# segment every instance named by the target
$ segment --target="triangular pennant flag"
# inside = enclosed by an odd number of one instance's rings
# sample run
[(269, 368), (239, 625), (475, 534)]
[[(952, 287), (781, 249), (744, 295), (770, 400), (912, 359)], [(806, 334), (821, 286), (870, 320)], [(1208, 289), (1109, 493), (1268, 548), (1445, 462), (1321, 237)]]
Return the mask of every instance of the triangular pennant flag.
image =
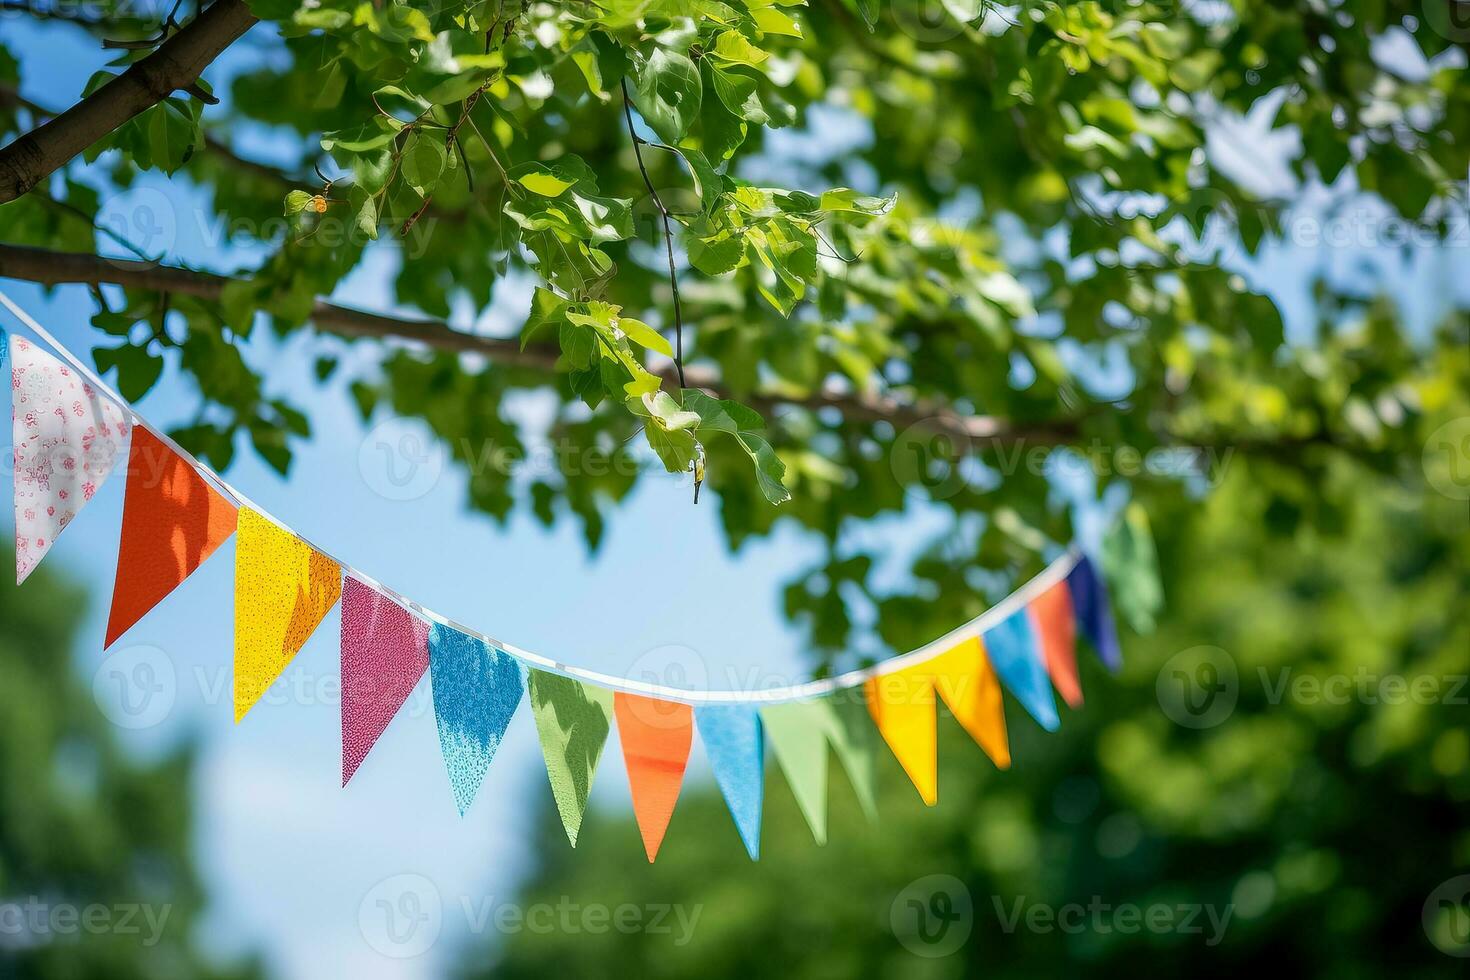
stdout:
[(11, 336), (9, 346), (12, 364), (14, 481), (17, 585), (23, 582), (45, 556), (56, 539), (112, 472), (124, 449), (132, 425), (124, 409), (102, 397), (71, 368), (23, 338)]
[(709, 758), (717, 782), (734, 819), (739, 833), (751, 858), (758, 860), (764, 783), (764, 747), (760, 716), (755, 706), (741, 704), (701, 706), (694, 711), (695, 722)]
[(1076, 622), (1069, 588), (1065, 581), (1058, 581), (1032, 600), (1027, 607), (1036, 633), (1047, 671), (1055, 688), (1070, 707), (1076, 709), (1084, 703), (1076, 659)]
[(870, 678), (865, 685), (868, 708), (874, 723), (927, 805), (934, 806), (937, 801), (937, 760), (935, 692), (925, 663), (902, 670)]
[(690, 705), (615, 691), (614, 704), (620, 739), (627, 767), (634, 810), (649, 862), (653, 862), (659, 849), (677, 800), (692, 741), (692, 713)]
[(193, 467), (146, 428), (138, 426), (132, 431), (116, 577), (103, 648), (110, 646), (188, 577), (236, 530), (237, 509), (207, 483)]
[(365, 583), (348, 574), (342, 596), (340, 665), (341, 673), (342, 785), (346, 785), (428, 668), (428, 623)]
[(560, 675), (532, 669), (529, 674), (528, 691), (554, 798), (571, 845), (575, 847), (593, 779), (610, 727), (613, 692)]
[(828, 742), (831, 731), (838, 722), (829, 704), (821, 700), (773, 703), (760, 709), (763, 730), (769, 734), (773, 753), (818, 844), (825, 844), (827, 839), (827, 798)]
[(1055, 731), (1061, 724), (1030, 617), (1024, 608), (1013, 613), (983, 634), (982, 641), (985, 650), (1004, 684), (1034, 718), (1048, 731)]
[(978, 638), (973, 636), (926, 663), (936, 689), (956, 718), (998, 768), (1010, 768), (1010, 756), (1000, 684)]
[(234, 697), (236, 722), (240, 721), (288, 665), (339, 598), (341, 590), (341, 566), (267, 518), (245, 507), (239, 511), (236, 550), (235, 653)]
[(877, 822), (875, 782), (877, 735), (866, 702), (866, 693), (863, 688), (854, 687), (839, 691), (822, 700), (830, 707), (835, 724), (830, 733), (833, 747), (852, 785), (861, 809), (869, 822)]
[(428, 641), (432, 693), (441, 747), (458, 808), (462, 816), (473, 801), (524, 691), (520, 665), (514, 658), (482, 640), (438, 623), (431, 623)]
[(1082, 555), (1066, 579), (1077, 621), (1101, 662), (1114, 672), (1121, 667), (1121, 654), (1114, 621), (1105, 586), (1089, 558)]

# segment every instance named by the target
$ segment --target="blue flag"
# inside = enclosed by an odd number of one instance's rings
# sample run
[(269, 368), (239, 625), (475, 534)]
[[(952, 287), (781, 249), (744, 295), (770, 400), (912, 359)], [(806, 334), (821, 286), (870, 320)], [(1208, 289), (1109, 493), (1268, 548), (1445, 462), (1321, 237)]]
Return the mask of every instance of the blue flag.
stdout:
[(757, 707), (753, 705), (715, 705), (696, 707), (694, 713), (696, 726), (706, 749), (715, 777), (734, 819), (739, 833), (752, 859), (758, 859), (764, 782), (763, 773), (763, 731)]
[(1089, 640), (1101, 662), (1115, 672), (1121, 665), (1120, 648), (1105, 586), (1091, 561), (1084, 555), (1068, 575), (1067, 580), (1077, 620), (1085, 637)]
[(1059, 716), (1035, 631), (1026, 609), (1021, 608), (985, 632), (982, 639), (986, 653), (1005, 686), (1046, 731), (1055, 731), (1059, 726)]
[(441, 747), (458, 807), (462, 816), (472, 802), (484, 778), (505, 731), (523, 695), (524, 685), (520, 665), (514, 658), (476, 638), (433, 622), (427, 639), (433, 699)]

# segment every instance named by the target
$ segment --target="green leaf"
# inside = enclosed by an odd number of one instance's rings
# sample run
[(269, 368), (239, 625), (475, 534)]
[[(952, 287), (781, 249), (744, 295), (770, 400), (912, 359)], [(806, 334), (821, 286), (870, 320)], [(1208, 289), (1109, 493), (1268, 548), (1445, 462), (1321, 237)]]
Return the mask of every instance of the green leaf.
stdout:
[(296, 214), (304, 210), (312, 203), (313, 195), (305, 191), (299, 190), (292, 190), (285, 195), (284, 204), (284, 215)]
[(825, 191), (820, 198), (820, 209), (824, 211), (837, 212), (853, 212), (870, 215), (882, 215), (888, 213), (896, 202), (896, 195), (885, 198), (862, 194), (847, 187)]
[(401, 160), (401, 170), (405, 180), (422, 196), (426, 196), (438, 180), (444, 169), (446, 161), (446, 151), (444, 145), (437, 136), (416, 132), (405, 147)]
[(633, 100), (646, 122), (662, 141), (672, 144), (679, 142), (699, 116), (703, 90), (699, 72), (687, 56), (659, 47), (636, 72)]
[(160, 377), (164, 366), (163, 357), (151, 353), (143, 346), (126, 345), (118, 348), (94, 348), (93, 353), (94, 362), (102, 373), (116, 367), (118, 392), (130, 403), (135, 403), (143, 398)]
[(790, 494), (782, 482), (786, 467), (762, 434), (765, 422), (757, 412), (732, 400), (717, 400), (695, 389), (686, 389), (682, 392), (683, 408), (697, 414), (701, 419), (696, 433), (703, 437), (717, 432), (733, 437), (750, 458), (755, 468), (758, 487), (768, 501), (775, 506), (790, 499)]
[(577, 183), (577, 179), (564, 173), (559, 173), (542, 164), (532, 163), (513, 169), (509, 176), (533, 193), (550, 198), (555, 198)]
[(398, 132), (403, 128), (403, 124), (397, 120), (379, 115), (362, 125), (348, 129), (325, 133), (320, 142), (324, 151), (331, 152), (336, 149), (359, 153), (375, 150), (385, 146), (394, 139)]
[(378, 236), (378, 213), (375, 198), (370, 195), (364, 195), (355, 217), (355, 226), (371, 240), (376, 240)]
[(534, 293), (529, 317), (521, 332), (520, 346), (523, 351), (534, 334), (546, 326), (559, 325), (565, 318), (568, 304), (552, 291), (543, 287), (537, 287)]
[(647, 349), (655, 351), (671, 358), (674, 356), (673, 348), (668, 340), (650, 326), (641, 320), (630, 317), (620, 317), (616, 322), (616, 326), (632, 341)]

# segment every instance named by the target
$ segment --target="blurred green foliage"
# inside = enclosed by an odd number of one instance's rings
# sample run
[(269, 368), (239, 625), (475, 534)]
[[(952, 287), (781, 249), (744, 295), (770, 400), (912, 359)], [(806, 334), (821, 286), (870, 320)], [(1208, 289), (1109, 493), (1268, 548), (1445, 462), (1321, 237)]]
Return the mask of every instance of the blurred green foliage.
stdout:
[[(5, 733), (0, 740), (0, 976), (55, 980), (177, 980), (246, 978), (258, 975), (252, 966), (226, 970), (202, 957), (193, 934), (204, 897), (191, 857), (192, 806), (189, 786), (194, 759), (188, 750), (175, 751), (154, 762), (137, 762), (121, 750), (87, 687), (75, 677), (70, 653), (77, 610), (85, 597), (46, 567), (29, 577), (24, 590), (0, 589), (0, 711)], [(0, 566), (14, 560), (8, 547), (0, 549)]]

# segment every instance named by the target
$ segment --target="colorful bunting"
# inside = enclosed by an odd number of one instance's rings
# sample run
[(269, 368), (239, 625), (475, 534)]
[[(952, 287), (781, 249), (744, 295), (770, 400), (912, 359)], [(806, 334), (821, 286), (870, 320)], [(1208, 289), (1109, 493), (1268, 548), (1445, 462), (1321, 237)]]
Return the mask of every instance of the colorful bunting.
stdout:
[[(474, 800), (518, 704), (528, 689), (554, 798), (569, 840), (575, 847), (597, 766), (615, 714), (628, 772), (635, 815), (650, 863), (656, 858), (681, 790), (695, 726), (699, 729), (717, 782), (751, 858), (759, 857), (764, 783), (764, 738), (769, 733), (773, 752), (818, 843), (827, 841), (829, 746), (837, 755), (869, 820), (876, 819), (874, 764), (878, 735), (887, 743), (927, 805), (937, 801), (937, 705), (939, 697), (1000, 769), (1011, 764), (1001, 685), (1048, 731), (1060, 725), (1052, 687), (1074, 708), (1083, 703), (1074, 647), (1079, 628), (1109, 669), (1122, 662), (1106, 586), (1090, 559), (1078, 557), (1064, 580), (1051, 583), (1002, 620), (926, 660), (834, 687), (820, 697), (777, 703), (714, 701), (693, 709), (687, 703), (613, 690), (526, 666), (535, 661), (436, 620), (430, 624), (359, 576), (342, 567), (270, 518), (247, 507), (237, 509), (211, 485), (222, 480), (145, 428), (133, 429), (129, 412), (104, 384), (72, 358), (70, 367), (25, 340), (0, 332), (0, 370), (11, 356), (16, 477), (17, 579), (23, 581), (112, 470), (126, 440), (132, 436), (114, 593), (104, 644), (110, 646), (198, 568), (232, 533), (236, 533), (235, 718), (241, 720), (296, 655), (340, 596), (343, 602), (341, 640), (343, 784), (347, 784), (422, 677), (429, 671), (439, 738), (456, 803), (462, 815)], [(1155, 585), (1136, 600), (1140, 621), (1151, 619), (1161, 598)], [(43, 328), (21, 316), (41, 337), (56, 345)]]
[(760, 715), (756, 706), (740, 704), (698, 706), (694, 712), (695, 722), (709, 758), (717, 782), (736, 823), (738, 831), (751, 858), (758, 860), (764, 783), (764, 747)]
[(341, 566), (263, 516), (245, 507), (239, 512), (236, 551), (235, 647), (234, 701), (236, 722), (240, 721), (287, 666), (341, 595)]
[(1007, 770), (1011, 762), (1000, 684), (978, 638), (969, 638), (927, 663), (935, 688), (956, 718), (998, 768)]
[(692, 740), (692, 713), (690, 705), (617, 691), (613, 695), (620, 739), (626, 763), (635, 815), (650, 864), (656, 858), (679, 794)]
[(556, 805), (571, 845), (575, 847), (592, 782), (610, 727), (614, 693), (562, 675), (532, 669), (529, 673), (528, 692)]
[(463, 815), (471, 805), (524, 691), (520, 665), (514, 658), (477, 638), (435, 622), (430, 627), (428, 642), (431, 682), (441, 748), (459, 811)]
[(14, 484), (17, 584), (22, 583), (45, 556), (57, 538), (108, 477), (121, 455), (132, 426), (123, 408), (103, 398), (69, 367), (21, 337), (11, 337), (9, 346), (12, 364)]
[(1003, 683), (1037, 721), (1048, 731), (1057, 730), (1060, 721), (1030, 617), (1023, 607), (983, 633), (982, 642), (985, 650)]
[(1049, 587), (1032, 600), (1028, 608), (1043, 656), (1043, 661), (1053, 684), (1066, 703), (1073, 709), (1082, 707), (1083, 699), (1075, 654), (1076, 622), (1069, 587), (1065, 581), (1059, 581)]
[(428, 668), (428, 624), (374, 588), (348, 574), (342, 596), (340, 660), (341, 670), (342, 785), (346, 785)]
[(111, 607), (103, 648), (110, 646), (199, 567), (236, 529), (237, 511), (182, 458), (145, 427), (137, 426), (133, 430), (129, 456), (118, 560)]
[(865, 684), (868, 707), (874, 723), (927, 805), (937, 804), (936, 717), (934, 687), (925, 662), (905, 669), (871, 678)]
[(1115, 671), (1121, 667), (1121, 654), (1115, 626), (1105, 587), (1089, 557), (1081, 556), (1066, 578), (1077, 622), (1101, 661), (1110, 669)]

